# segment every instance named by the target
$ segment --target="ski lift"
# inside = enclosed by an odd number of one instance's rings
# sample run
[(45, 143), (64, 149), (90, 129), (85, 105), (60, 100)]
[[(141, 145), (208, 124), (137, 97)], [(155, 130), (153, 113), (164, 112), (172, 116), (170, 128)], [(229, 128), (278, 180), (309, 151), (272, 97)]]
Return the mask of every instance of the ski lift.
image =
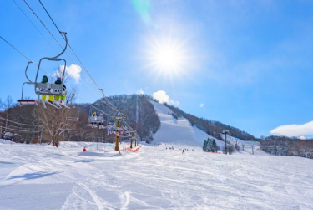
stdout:
[(29, 79), (27, 73), (27, 72), (29, 65), (33, 63), (32, 61), (29, 61), (26, 68), (25, 73), (26, 77), (29, 82), (24, 82), (22, 86), (22, 99), (17, 101), (20, 103), (18, 104), (23, 105), (38, 105), (38, 102), (40, 101), (36, 100), (28, 100), (23, 98), (24, 86), (26, 84), (31, 85), (35, 84), (30, 80)]
[[(77, 113), (76, 117), (69, 117), (69, 109), (68, 111), (66, 119), (68, 121), (78, 121), (79, 119), (79, 111), (77, 108)], [(77, 106), (73, 106), (74, 110), (76, 107)]]
[(88, 125), (94, 128), (104, 129), (105, 128), (104, 123), (104, 121), (103, 114), (101, 114), (97, 115), (96, 111), (93, 111), (91, 106), (90, 108), (88, 120)]
[[(53, 105), (57, 108), (60, 108), (59, 104), (57, 99), (64, 96), (64, 92), (63, 92), (66, 88), (64, 84), (64, 77), (66, 69), (66, 60), (64, 59), (59, 58), (65, 51), (67, 48), (68, 44), (67, 33), (63, 32), (60, 32), (64, 37), (66, 43), (64, 48), (62, 52), (56, 56), (51, 58), (47, 57), (44, 57), (39, 60), (39, 62), (36, 77), (34, 82), (29, 79), (27, 73), (29, 65), (30, 64), (34, 62), (30, 61), (29, 61), (25, 71), (26, 79), (27, 77), (28, 82), (24, 82), (22, 88), (22, 99), (18, 101), (20, 105), (38, 105), (39, 101), (40, 103), (41, 101), (46, 109), (45, 103), (47, 103)], [(38, 82), (38, 76), (42, 60), (57, 61), (64, 61), (64, 66), (63, 70), (62, 75), (55, 83), (55, 84), (48, 83), (48, 79), (46, 75), (44, 75), (43, 80), (42, 82)], [(38, 96), (38, 100), (24, 100), (23, 97), (23, 92), (24, 84), (33, 85), (34, 85), (35, 92)], [(55, 96), (55, 99), (49, 103), (46, 101), (42, 99), (40, 101), (39, 97), (40, 95), (45, 96)], [(67, 108), (70, 108), (65, 105), (66, 104), (61, 103), (60, 104)]]

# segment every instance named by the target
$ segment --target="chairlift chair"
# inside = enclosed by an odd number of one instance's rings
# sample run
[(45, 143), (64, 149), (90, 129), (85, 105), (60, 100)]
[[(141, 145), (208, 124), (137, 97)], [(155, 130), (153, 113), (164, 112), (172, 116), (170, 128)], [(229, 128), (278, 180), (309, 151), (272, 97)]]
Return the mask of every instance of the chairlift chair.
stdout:
[[(22, 92), (22, 99), (18, 101), (20, 105), (38, 105), (39, 102), (41, 102), (45, 105), (45, 101), (41, 100), (24, 100), (23, 97), (23, 90), (24, 84), (33, 85), (34, 85), (35, 92), (38, 96), (43, 95), (52, 96), (50, 95), (57, 96), (61, 96), (63, 95), (64, 81), (64, 77), (66, 69), (66, 60), (64, 59), (59, 58), (65, 51), (67, 48), (68, 44), (67, 33), (65, 32), (59, 32), (64, 36), (66, 44), (62, 52), (56, 56), (51, 58), (47, 57), (42, 57), (39, 61), (35, 82), (31, 81), (28, 77), (27, 73), (29, 65), (30, 64), (34, 62), (30, 61), (29, 61), (25, 71), (25, 74), (28, 81), (23, 83)], [(42, 60), (57, 61), (64, 61), (64, 67), (62, 75), (60, 84), (53, 84), (46, 82), (38, 82), (38, 76)]]
[(104, 121), (103, 114), (97, 115), (97, 114), (95, 111), (94, 113), (91, 106), (90, 108), (88, 120), (88, 125), (94, 128), (104, 129), (105, 128), (104, 123)]
[[(79, 111), (77, 108), (77, 116), (75, 117), (70, 117), (69, 114), (69, 109), (68, 111), (66, 119), (68, 121), (78, 121), (79, 119)], [(77, 107), (73, 106), (74, 109)]]

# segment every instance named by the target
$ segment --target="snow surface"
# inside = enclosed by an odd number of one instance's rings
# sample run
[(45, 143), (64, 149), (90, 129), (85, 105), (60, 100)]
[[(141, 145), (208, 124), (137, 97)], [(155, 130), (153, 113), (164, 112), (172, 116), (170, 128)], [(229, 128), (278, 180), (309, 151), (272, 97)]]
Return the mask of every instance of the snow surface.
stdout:
[[(191, 125), (189, 121), (183, 117), (179, 117), (177, 121), (171, 114), (174, 112), (164, 105), (151, 100), (151, 102), (154, 106), (154, 108), (159, 117), (161, 124), (159, 130), (155, 133), (153, 142), (156, 144), (162, 143), (167, 144), (180, 145), (199, 146), (203, 147), (204, 140), (209, 139), (207, 137), (214, 138), (203, 131)], [(218, 146), (224, 146), (224, 142), (220, 140), (215, 139)]]
[[(183, 155), (178, 147), (173, 150), (165, 149), (165, 145), (157, 146), (142, 146), (138, 152), (126, 152), (121, 155), (113, 151), (108, 152), (106, 156), (79, 156), (82, 152), (82, 144), (89, 145), (89, 148), (96, 147), (96, 143), (70, 142), (65, 142), (59, 147), (18, 144), (0, 144), (0, 209), (134, 209), (275, 209), (312, 209), (313, 203), (313, 184), (312, 160), (299, 157), (232, 155), (205, 153), (198, 147), (187, 146), (189, 150)], [(91, 150), (100, 153), (105, 151)]]
[[(255, 156), (247, 152), (238, 152), (233, 155), (227, 155), (203, 152), (201, 147), (205, 138), (209, 137), (206, 133), (190, 125), (186, 119), (182, 118), (175, 120), (170, 114), (168, 108), (163, 105), (155, 103), (155, 108), (161, 120), (161, 127), (155, 135), (155, 141), (160, 143), (175, 144), (175, 150), (166, 149), (166, 145), (152, 146), (141, 142), (141, 146), (138, 152), (125, 151), (127, 144), (120, 144), (121, 153), (113, 151), (114, 145), (105, 143), (81, 142), (62, 142), (58, 148), (46, 145), (11, 144), (11, 141), (0, 140), (0, 209), (23, 209), (42, 210), (59, 209), (63, 210), (72, 209), (127, 209), (131, 210), (148, 209), (236, 209), (240, 210), (245, 209), (268, 209), (277, 210), (312, 209), (313, 203), (313, 160), (297, 157), (270, 156), (263, 152), (255, 149)], [(183, 155), (181, 149), (189, 149)], [(82, 151), (85, 146), (88, 152)]]

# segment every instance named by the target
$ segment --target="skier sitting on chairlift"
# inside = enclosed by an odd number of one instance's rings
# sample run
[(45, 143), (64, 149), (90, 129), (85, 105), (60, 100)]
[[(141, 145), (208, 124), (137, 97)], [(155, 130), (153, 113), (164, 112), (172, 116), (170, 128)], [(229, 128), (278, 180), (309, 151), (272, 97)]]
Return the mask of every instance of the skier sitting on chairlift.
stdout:
[[(92, 117), (93, 115), (93, 120), (97, 120), (97, 113), (95, 112), (93, 112), (93, 113)], [(96, 122), (91, 122), (92, 127), (96, 127)]]
[[(59, 106), (59, 102), (61, 97), (60, 95), (55, 95), (53, 98), (53, 95), (49, 95), (49, 102), (52, 104), (57, 104), (55, 105)], [(59, 76), (55, 82), (55, 84), (59, 85), (62, 84), (61, 78)], [(55, 90), (55, 92), (60, 92), (57, 90)], [(63, 89), (64, 91), (64, 86)]]
[[(48, 83), (48, 77), (45, 75), (43, 75), (43, 78), (41, 83), (45, 83), (44, 84)], [(47, 95), (42, 95), (42, 100), (45, 101), (46, 101), (47, 97)], [(48, 89), (43, 90), (42, 88), (42, 91), (49, 91), (49, 89)]]

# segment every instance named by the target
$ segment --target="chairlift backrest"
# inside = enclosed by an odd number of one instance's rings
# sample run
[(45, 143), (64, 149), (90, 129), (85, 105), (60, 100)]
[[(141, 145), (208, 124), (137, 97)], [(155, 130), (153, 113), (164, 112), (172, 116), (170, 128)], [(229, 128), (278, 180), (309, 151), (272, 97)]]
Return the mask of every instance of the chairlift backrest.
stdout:
[[(66, 60), (64, 59), (60, 59), (59, 56), (60, 56), (64, 53), (67, 48), (68, 44), (67, 33), (63, 32), (59, 32), (64, 36), (66, 43), (66, 44), (62, 52), (56, 56), (51, 58), (47, 57), (41, 58), (39, 61), (37, 72), (34, 84), (35, 84), (35, 93), (38, 95), (58, 95), (62, 96), (63, 94), (64, 77), (66, 69)], [(64, 66), (61, 79), (61, 83), (59, 84), (53, 84), (38, 82), (38, 76), (42, 60), (59, 61), (64, 61)]]

